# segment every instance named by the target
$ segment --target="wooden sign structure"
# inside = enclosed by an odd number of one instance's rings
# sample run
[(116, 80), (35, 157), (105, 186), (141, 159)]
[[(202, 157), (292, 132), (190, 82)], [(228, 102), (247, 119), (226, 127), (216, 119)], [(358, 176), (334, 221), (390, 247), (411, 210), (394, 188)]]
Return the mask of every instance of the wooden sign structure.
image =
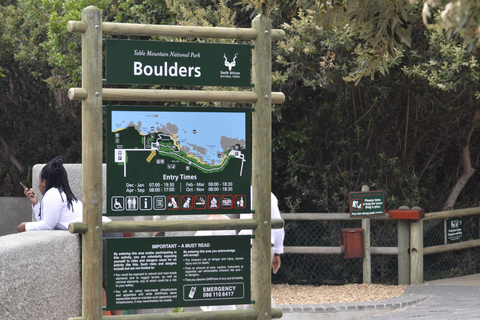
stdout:
[[(82, 88), (73, 88), (69, 90), (69, 99), (74, 100), (82, 100), (82, 162), (83, 222), (70, 225), (69, 232), (82, 234), (82, 317), (70, 318), (74, 320), (88, 319), (93, 320), (102, 319), (102, 233), (107, 232), (136, 232), (202, 230), (227, 230), (252, 229), (254, 236), (252, 250), (252, 290), (253, 308), (248, 310), (201, 312), (176, 314), (174, 319), (259, 319), (281, 318), (283, 312), (278, 308), (271, 308), (270, 241), (271, 228), (283, 227), (283, 220), (271, 219), (270, 213), (271, 181), (271, 103), (283, 103), (285, 96), (281, 93), (271, 92), (271, 41), (284, 38), (283, 30), (272, 30), (270, 20), (261, 14), (252, 21), (252, 28), (247, 29), (212, 27), (194, 27), (114, 23), (102, 22), (102, 11), (92, 5), (82, 11), (82, 21), (70, 21), (67, 27), (69, 32), (82, 33)], [(240, 219), (207, 221), (203, 220), (190, 220), (184, 223), (176, 221), (118, 221), (102, 224), (102, 211), (103, 101), (175, 101), (252, 103), (255, 110), (252, 116), (252, 184), (253, 188), (252, 201), (255, 212), (252, 219)], [(218, 38), (248, 40), (252, 41), (254, 48), (252, 52), (252, 80), (254, 87), (252, 91), (157, 90), (143, 89), (124, 89), (102, 88), (102, 37), (108, 35), (161, 36), (200, 38)], [(154, 315), (115, 316), (116, 319), (171, 319), (172, 314), (156, 314)]]

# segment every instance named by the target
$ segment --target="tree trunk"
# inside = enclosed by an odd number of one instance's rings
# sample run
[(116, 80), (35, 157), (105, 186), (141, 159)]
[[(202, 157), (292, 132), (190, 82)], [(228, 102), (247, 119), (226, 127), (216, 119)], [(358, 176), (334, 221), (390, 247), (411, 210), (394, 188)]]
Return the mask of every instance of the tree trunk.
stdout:
[(477, 171), (473, 168), (472, 168), (469, 148), (470, 144), (470, 140), (473, 132), (476, 126), (478, 121), (480, 121), (480, 110), (476, 110), (473, 118), (468, 128), (466, 133), (462, 144), (461, 155), (461, 161), (463, 168), (463, 173), (457, 181), (450, 194), (442, 210), (445, 211), (453, 209), (457, 199), (459, 195), (465, 186), (468, 181), (473, 175)]
[(3, 151), (0, 148), (0, 152), (3, 152), (5, 156), (5, 157), (9, 159), (12, 164), (21, 172), (23, 172), (24, 169), (22, 164), (17, 160), (14, 153), (8, 145), (4, 138), (2, 137), (0, 137), (0, 143), (1, 143), (3, 147)]

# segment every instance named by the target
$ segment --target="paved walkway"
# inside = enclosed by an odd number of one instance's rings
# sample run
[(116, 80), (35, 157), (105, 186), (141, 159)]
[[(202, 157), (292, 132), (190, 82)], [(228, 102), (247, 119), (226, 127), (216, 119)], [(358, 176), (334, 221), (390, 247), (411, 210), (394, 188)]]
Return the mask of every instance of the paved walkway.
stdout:
[(281, 305), (284, 315), (282, 320), (311, 320), (336, 319), (343, 320), (366, 319), (375, 319), (379, 320), (390, 319), (396, 320), (405, 319), (425, 319), (448, 320), (459, 319), (463, 320), (470, 319), (480, 319), (480, 273), (464, 277), (432, 281), (422, 285), (408, 286), (404, 294), (399, 297), (386, 300), (371, 302), (336, 304), (292, 305)]

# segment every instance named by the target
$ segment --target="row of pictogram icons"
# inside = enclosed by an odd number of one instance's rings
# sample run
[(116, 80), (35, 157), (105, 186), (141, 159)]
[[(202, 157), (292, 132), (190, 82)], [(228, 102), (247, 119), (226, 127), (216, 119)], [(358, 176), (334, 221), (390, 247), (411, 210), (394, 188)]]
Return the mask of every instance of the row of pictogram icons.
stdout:
[(209, 209), (213, 210), (218, 209), (246, 209), (246, 196), (242, 194), (242, 195), (185, 195), (179, 196), (175, 195), (165, 196), (113, 196), (111, 199), (111, 211), (133, 211), (172, 210), (204, 210)]

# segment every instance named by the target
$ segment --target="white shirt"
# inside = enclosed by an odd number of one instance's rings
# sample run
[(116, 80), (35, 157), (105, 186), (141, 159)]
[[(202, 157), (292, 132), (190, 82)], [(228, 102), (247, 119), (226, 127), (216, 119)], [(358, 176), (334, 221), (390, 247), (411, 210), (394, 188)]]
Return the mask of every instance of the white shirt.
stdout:
[(41, 230), (50, 230), (54, 229), (61, 230), (68, 230), (69, 223), (74, 222), (82, 222), (83, 208), (81, 201), (72, 201), (72, 205), (69, 209), (65, 192), (60, 193), (58, 188), (52, 186), (44, 195), (42, 201), (33, 206), (32, 206), (35, 213), (36, 222), (27, 222), (25, 227), (26, 231)]
[[(279, 229), (271, 229), (271, 243), (274, 244), (274, 254), (284, 254), (284, 245), (283, 245), (285, 234), (284, 228)], [(278, 206), (278, 201), (275, 195), (271, 192), (271, 219), (281, 219), (281, 215)], [(252, 219), (253, 215), (251, 214), (240, 214), (240, 219)], [(238, 234), (252, 234), (252, 230), (241, 230)]]

